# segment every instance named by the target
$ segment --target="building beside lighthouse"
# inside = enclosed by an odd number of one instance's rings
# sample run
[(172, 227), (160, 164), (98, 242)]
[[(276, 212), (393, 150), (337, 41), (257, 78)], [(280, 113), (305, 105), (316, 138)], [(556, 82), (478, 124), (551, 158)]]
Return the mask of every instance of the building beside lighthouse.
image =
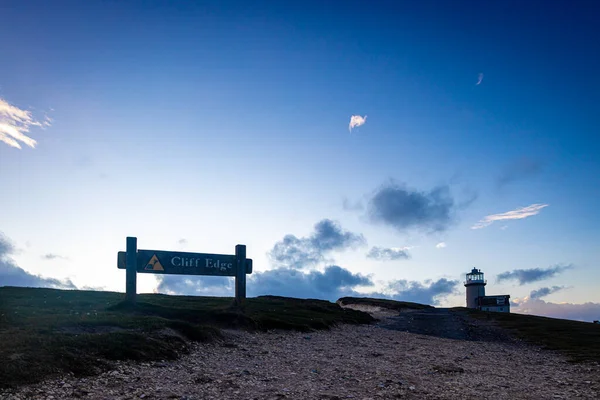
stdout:
[(499, 295), (485, 296), (485, 287), (487, 282), (484, 278), (484, 274), (481, 270), (473, 268), (471, 272), (466, 274), (466, 279), (464, 284), (466, 288), (466, 307), (485, 311), (506, 312), (510, 313), (510, 295)]

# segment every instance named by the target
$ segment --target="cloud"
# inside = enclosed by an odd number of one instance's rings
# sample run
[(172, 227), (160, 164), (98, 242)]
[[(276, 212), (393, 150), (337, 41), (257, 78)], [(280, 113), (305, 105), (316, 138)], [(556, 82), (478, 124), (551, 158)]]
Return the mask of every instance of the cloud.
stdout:
[(399, 248), (384, 248), (375, 246), (367, 253), (366, 257), (372, 259), (384, 261), (390, 261), (404, 259), (410, 259), (410, 254), (408, 253), (409, 247)]
[[(347, 270), (338, 266), (333, 265), (327, 267), (322, 271), (313, 270), (307, 273), (293, 268), (279, 268), (262, 272), (257, 272), (247, 276), (247, 293), (249, 297), (264, 295), (273, 295), (302, 298), (316, 298), (334, 301), (343, 296), (355, 294), (354, 288), (360, 286), (372, 286), (373, 284), (369, 277), (358, 274), (354, 274)], [(157, 288), (158, 292), (173, 294), (224, 296), (230, 297), (234, 295), (234, 280), (230, 278), (202, 276), (196, 277), (185, 277), (164, 275), (156, 278), (160, 281)]]
[(497, 214), (489, 215), (484, 218), (471, 227), (471, 229), (480, 229), (490, 225), (495, 221), (523, 219), (532, 216), (537, 215), (541, 210), (543, 208), (548, 206), (548, 204), (533, 204), (526, 207), (518, 208), (514, 210), (503, 213)]
[(215, 296), (230, 297), (234, 295), (234, 279), (231, 277), (207, 276), (162, 275), (157, 275), (156, 278), (158, 284), (155, 292), (170, 294), (209, 296)]
[(551, 287), (543, 287), (539, 289), (531, 291), (529, 297), (533, 299), (539, 299), (546, 296), (564, 289), (566, 288), (563, 286), (553, 286)]
[(365, 208), (361, 201), (354, 202), (354, 203), (349, 200), (348, 198), (344, 198), (343, 201), (342, 206), (344, 210), (349, 211), (361, 211)]
[(566, 303), (557, 303), (547, 302), (538, 298), (526, 297), (522, 299), (516, 299), (512, 302), (518, 307), (516, 312), (526, 314), (538, 315), (542, 316), (565, 319), (590, 322), (599, 319), (600, 313), (600, 303), (587, 302), (582, 304)]
[(34, 119), (31, 112), (19, 108), (10, 104), (5, 100), (0, 97), (0, 141), (14, 148), (21, 149), (21, 143), (33, 148), (36, 146), (37, 142), (27, 135), (31, 127), (38, 127), (42, 128), (50, 125), (52, 121), (50, 118), (46, 117), (44, 121), (40, 122)]
[(521, 286), (522, 285), (551, 278), (562, 272), (573, 268), (573, 266), (569, 264), (570, 265), (556, 265), (545, 269), (541, 268), (523, 269), (518, 269), (502, 273), (497, 276), (497, 281), (500, 283), (509, 280), (517, 280)]
[(416, 281), (398, 280), (390, 282), (387, 287), (387, 291), (391, 293), (392, 298), (399, 301), (409, 301), (423, 304), (436, 305), (440, 303), (441, 299), (448, 295), (453, 293), (460, 281), (442, 278), (436, 281), (425, 281), (426, 285), (420, 282)]
[(7, 238), (0, 234), (0, 286), (7, 286), (34, 287), (44, 287), (64, 289), (76, 289), (76, 286), (69, 280), (60, 280), (52, 278), (45, 278), (41, 276), (32, 274), (24, 270), (15, 264), (10, 255), (14, 254), (14, 247)]
[(363, 117), (359, 115), (352, 115), (350, 120), (349, 127), (349, 131), (352, 131), (353, 128), (362, 126), (366, 123), (367, 115)]
[[(375, 292), (356, 292), (358, 288), (371, 287), (373, 283), (370, 277), (359, 274), (355, 274), (339, 266), (331, 265), (320, 271), (314, 270), (307, 272), (292, 268), (279, 268), (262, 272), (258, 272), (247, 276), (247, 297), (253, 297), (263, 295), (272, 295), (301, 298), (312, 298), (333, 301), (345, 296), (352, 296), (385, 298), (436, 305), (446, 296), (454, 292), (459, 282), (443, 278), (436, 281), (428, 281), (422, 282), (402, 280), (390, 282), (386, 287), (385, 293)], [(166, 275), (157, 276), (159, 283), (156, 291), (169, 294), (223, 296), (230, 297), (234, 296), (234, 282), (231, 278), (203, 276), (193, 277)]]
[(49, 253), (42, 256), (42, 259), (49, 260), (53, 260), (57, 259), (68, 260), (68, 257), (63, 256), (51, 253)]
[(285, 266), (295, 268), (302, 268), (325, 261), (325, 255), (331, 252), (366, 245), (366, 240), (362, 234), (356, 234), (342, 229), (338, 223), (328, 219), (323, 219), (314, 226), (314, 232), (308, 237), (299, 238), (291, 234), (287, 235), (280, 241), (275, 244), (269, 255), (272, 261), (278, 266)]
[(443, 231), (447, 229), (453, 221), (456, 206), (447, 186), (441, 186), (434, 188), (429, 192), (413, 190), (394, 182), (390, 182), (377, 189), (369, 202), (367, 209), (367, 216), (371, 222), (384, 224), (392, 227), (401, 232), (414, 227), (432, 232)]
[(478, 83), (477, 81), (476, 85), (480, 85), (482, 82), (484, 75), (483, 73), (479, 73), (478, 76)]
[(107, 288), (104, 286), (90, 286), (86, 285), (79, 288), (78, 289), (78, 290), (89, 291), (107, 291)]
[(502, 172), (498, 175), (497, 182), (498, 186), (501, 187), (516, 181), (525, 179), (537, 175), (542, 169), (542, 164), (538, 161), (527, 158), (521, 158), (506, 166)]
[(373, 284), (369, 277), (353, 273), (339, 266), (332, 265), (327, 267), (322, 271), (311, 271), (307, 273), (289, 268), (281, 268), (258, 273), (249, 279), (248, 286), (248, 293), (253, 296), (264, 295), (276, 295), (290, 297), (323, 299), (333, 301), (341, 297), (354, 294), (354, 288), (361, 286), (372, 286)]
[(438, 249), (446, 248), (447, 246), (448, 245), (444, 242), (441, 242), (435, 245), (437, 246), (434, 246)]

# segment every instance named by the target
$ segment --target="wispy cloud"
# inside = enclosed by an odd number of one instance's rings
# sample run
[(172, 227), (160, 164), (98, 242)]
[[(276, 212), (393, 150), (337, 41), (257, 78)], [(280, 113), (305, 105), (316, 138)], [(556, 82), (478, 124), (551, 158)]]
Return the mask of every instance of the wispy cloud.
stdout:
[(37, 141), (27, 135), (31, 127), (38, 127), (43, 128), (51, 125), (52, 120), (47, 117), (41, 122), (34, 119), (30, 111), (24, 110), (12, 105), (0, 97), (0, 141), (14, 148), (21, 149), (21, 143), (32, 148), (36, 147)]
[(349, 131), (352, 131), (353, 128), (361, 126), (365, 124), (366, 123), (367, 115), (363, 117), (359, 115), (352, 115), (350, 120), (349, 127)]
[(353, 202), (347, 198), (344, 198), (343, 201), (342, 206), (344, 210), (349, 211), (360, 211), (364, 210), (364, 206), (362, 202), (360, 201)]
[(476, 85), (480, 85), (482, 82), (484, 75), (483, 73), (479, 73), (478, 76), (478, 83), (477, 81)]
[(533, 204), (526, 207), (518, 208), (514, 210), (503, 213), (490, 215), (484, 218), (471, 227), (471, 229), (480, 229), (490, 225), (496, 221), (524, 219), (525, 218), (536, 215), (540, 212), (541, 209), (548, 206), (548, 204)]
[(509, 280), (517, 280), (521, 286), (522, 285), (551, 278), (566, 270), (572, 269), (574, 267), (571, 264), (567, 265), (557, 265), (547, 268), (516, 269), (512, 271), (508, 271), (500, 274), (497, 277), (498, 283)]
[(445, 242), (441, 242), (435, 245), (437, 246), (434, 246), (438, 249), (441, 249), (447, 247), (447, 244)]
[(497, 178), (497, 185), (501, 188), (511, 183), (533, 177), (539, 174), (542, 170), (542, 164), (540, 161), (524, 157), (515, 161), (505, 166)]
[(370, 250), (365, 257), (372, 259), (383, 261), (391, 261), (403, 259), (410, 259), (410, 255), (408, 251), (411, 247), (395, 248), (385, 248), (374, 246)]
[(68, 260), (68, 257), (62, 256), (57, 254), (49, 253), (42, 256), (42, 259), (49, 260), (53, 260), (57, 259)]

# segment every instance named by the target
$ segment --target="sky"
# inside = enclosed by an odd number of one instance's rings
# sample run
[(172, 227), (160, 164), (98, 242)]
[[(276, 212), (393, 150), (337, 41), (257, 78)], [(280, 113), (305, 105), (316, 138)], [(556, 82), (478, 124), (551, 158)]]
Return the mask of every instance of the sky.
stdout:
[[(272, 294), (333, 300), (346, 295), (371, 295), (452, 307), (465, 305), (464, 274), (477, 267), (486, 274), (486, 294), (511, 294), (512, 311), (583, 320), (600, 318), (599, 224), (600, 128), (597, 111), (600, 107), (600, 29), (593, 19), (600, 9), (595, 1), (520, 2), (438, 1), (319, 1), (287, 2), (265, 1), (63, 1), (3, 0), (0, 7), (0, 121), (0, 284), (124, 291), (126, 274), (116, 266), (117, 252), (125, 249), (126, 236), (138, 237), (138, 248), (232, 254), (236, 244), (245, 244), (255, 267), (248, 279), (248, 295)], [(231, 278), (138, 275), (138, 292), (233, 296)]]

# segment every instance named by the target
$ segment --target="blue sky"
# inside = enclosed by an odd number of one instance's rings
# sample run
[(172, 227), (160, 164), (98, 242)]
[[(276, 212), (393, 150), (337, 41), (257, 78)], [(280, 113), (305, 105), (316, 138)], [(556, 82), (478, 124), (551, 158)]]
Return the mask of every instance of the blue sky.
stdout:
[[(600, 313), (599, 230), (599, 155), (600, 51), (593, 19), (600, 7), (591, 1), (538, 4), (518, 2), (343, 2), (291, 2), (43, 1), (3, 1), (0, 10), (0, 50), (0, 141), (0, 228), (3, 235), (2, 271), (23, 280), (52, 278), (79, 287), (124, 288), (124, 272), (116, 269), (116, 251), (124, 249), (126, 236), (138, 236), (139, 247), (231, 254), (236, 243), (245, 243), (255, 265), (255, 290), (330, 298), (356, 292), (422, 300), (441, 305), (464, 304), (463, 275), (475, 266), (487, 273), (489, 294), (509, 293), (523, 311), (584, 319)], [(140, 277), (139, 290), (206, 294), (228, 292), (227, 279), (158, 280), (148, 275)], [(10, 143), (8, 125), (36, 142)], [(472, 229), (481, 219), (518, 210), (482, 228)], [(300, 265), (288, 257), (292, 250), (313, 260)], [(367, 116), (364, 124), (349, 130), (351, 116)], [(497, 281), (497, 274), (528, 270), (512, 279)]]

